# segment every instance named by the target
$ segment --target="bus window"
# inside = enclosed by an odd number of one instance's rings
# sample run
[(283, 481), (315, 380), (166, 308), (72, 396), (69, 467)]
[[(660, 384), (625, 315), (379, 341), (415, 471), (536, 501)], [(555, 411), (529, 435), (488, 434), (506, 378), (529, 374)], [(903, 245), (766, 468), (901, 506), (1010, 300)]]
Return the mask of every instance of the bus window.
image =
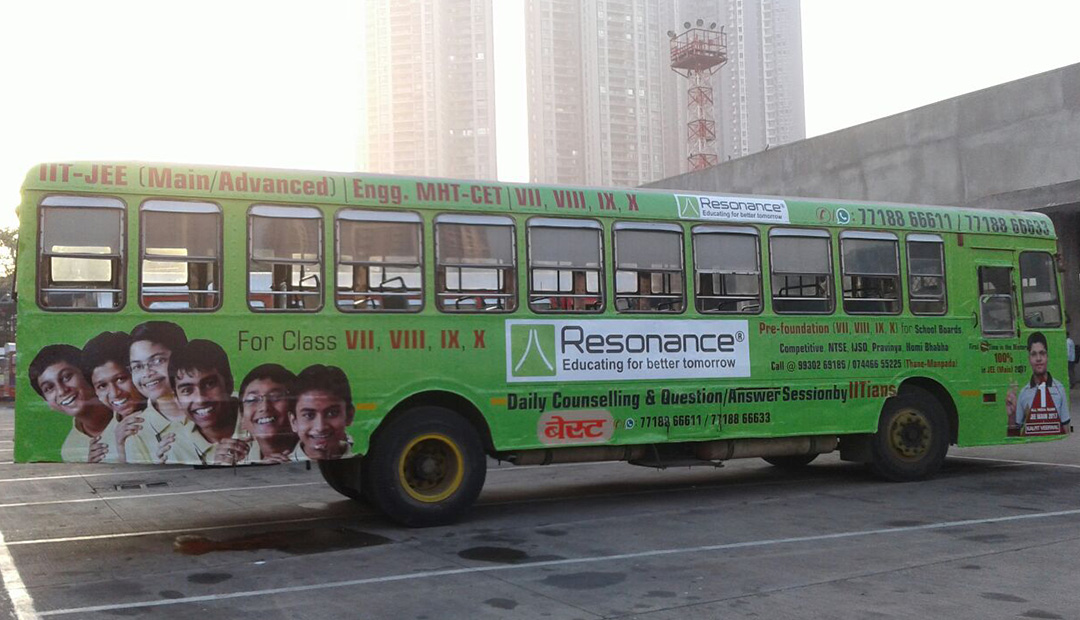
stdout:
[(548, 218), (534, 218), (528, 222), (528, 246), (530, 277), (529, 305), (532, 310), (538, 312), (600, 312), (603, 308), (601, 288), (602, 275), (601, 228), (599, 223), (588, 220), (567, 220)]
[(423, 306), (422, 283), (422, 219), (414, 213), (400, 213), (347, 209), (339, 212), (336, 221), (337, 254), (335, 303), (339, 310), (347, 312), (391, 311), (406, 312), (419, 312)]
[(143, 308), (152, 311), (216, 310), (221, 304), (220, 284), (221, 230), (221, 210), (216, 204), (162, 200), (149, 200), (141, 205), (140, 302)]
[(770, 230), (770, 261), (773, 309), (778, 313), (806, 313), (827, 314), (833, 311), (831, 246), (828, 232), (819, 230), (779, 229)]
[(897, 236), (891, 233), (879, 232), (845, 231), (840, 234), (840, 246), (844, 312), (852, 314), (896, 314), (901, 311), (898, 242)]
[(1012, 269), (1007, 267), (990, 267), (980, 266), (978, 270), (979, 286), (980, 321), (983, 335), (990, 337), (1012, 337), (1016, 336), (1015, 316), (1013, 310), (1014, 306), (1011, 281)]
[(684, 289), (682, 228), (676, 224), (618, 222), (614, 225), (615, 245), (615, 309), (620, 312), (681, 313), (684, 308)]
[(439, 308), (444, 311), (457, 312), (489, 311), (494, 312), (513, 312), (516, 308), (516, 256), (513, 220), (507, 217), (497, 216), (444, 215), (435, 217), (436, 259), (436, 290)]
[(1025, 325), (1029, 327), (1055, 327), (1061, 325), (1061, 307), (1059, 299), (1055, 270), (1055, 261), (1049, 253), (1041, 252), (1023, 252), (1020, 256), (1021, 295)]
[(257, 205), (250, 208), (248, 221), (249, 239), (248, 270), (248, 306), (254, 311), (316, 311), (322, 307), (322, 219), (319, 210), (307, 207), (285, 207)]
[(75, 196), (49, 196), (42, 201), (40, 208), (40, 239), (38, 267), (38, 303), (43, 308), (87, 311), (120, 309), (124, 302), (124, 204), (118, 199)]
[(699, 225), (692, 229), (695, 277), (697, 285), (696, 304), (698, 311), (704, 313), (759, 313), (762, 307), (759, 238), (755, 228)]
[(909, 283), (909, 306), (912, 314), (937, 315), (944, 314), (947, 308), (944, 269), (944, 243), (938, 235), (913, 234), (906, 237)]

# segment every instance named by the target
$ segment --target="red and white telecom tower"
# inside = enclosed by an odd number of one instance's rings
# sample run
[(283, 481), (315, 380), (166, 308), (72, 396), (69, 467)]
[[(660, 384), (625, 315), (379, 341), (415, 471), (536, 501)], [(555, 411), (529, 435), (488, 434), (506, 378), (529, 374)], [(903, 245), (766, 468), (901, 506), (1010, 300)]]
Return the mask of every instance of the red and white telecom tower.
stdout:
[(711, 77), (727, 62), (726, 35), (722, 30), (717, 31), (715, 22), (705, 29), (703, 20), (697, 19), (695, 28), (689, 21), (684, 23), (685, 31), (679, 35), (669, 30), (671, 66), (675, 72), (689, 79), (688, 102), (689, 121), (687, 127), (689, 171), (695, 171), (717, 164), (718, 159), (714, 144), (716, 135)]

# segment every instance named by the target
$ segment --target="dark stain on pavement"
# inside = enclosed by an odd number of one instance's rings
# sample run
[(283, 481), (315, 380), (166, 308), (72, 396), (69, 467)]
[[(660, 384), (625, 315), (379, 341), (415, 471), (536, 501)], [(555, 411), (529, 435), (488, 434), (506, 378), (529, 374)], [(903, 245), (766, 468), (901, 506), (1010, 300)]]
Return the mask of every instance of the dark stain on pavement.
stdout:
[(173, 546), (175, 552), (187, 555), (200, 555), (217, 551), (249, 551), (269, 549), (277, 550), (293, 555), (305, 555), (343, 549), (358, 548), (380, 545), (390, 542), (389, 538), (345, 527), (267, 532), (217, 540), (202, 536), (186, 535), (176, 537)]
[(985, 535), (975, 535), (962, 537), (961, 539), (976, 542), (993, 543), (1004, 542), (1010, 540), (1010, 536), (999, 534), (989, 534)]
[(561, 575), (552, 575), (541, 580), (544, 584), (564, 589), (579, 590), (597, 589), (611, 586), (624, 582), (627, 574), (616, 572), (581, 572)]
[(511, 599), (499, 598), (491, 598), (483, 602), (486, 604), (497, 609), (510, 610), (515, 609), (518, 605), (517, 601)]
[(537, 529), (535, 533), (542, 535), (552, 537), (565, 536), (568, 532), (564, 530), (554, 529)]
[(192, 583), (207, 585), (211, 585), (223, 582), (233, 577), (233, 575), (228, 573), (196, 573), (188, 576), (187, 580)]
[(532, 556), (522, 550), (509, 547), (479, 546), (462, 550), (457, 555), (463, 559), (503, 564), (517, 564), (532, 563), (565, 559), (561, 556), (553, 555), (546, 555)]
[(992, 600), (1008, 602), (1027, 602), (1027, 599), (1012, 594), (993, 592), (985, 592), (980, 595), (984, 598)]
[(473, 547), (459, 552), (458, 556), (464, 559), (505, 564), (516, 564), (525, 561), (530, 556), (524, 551), (508, 547), (497, 547), (482, 546), (478, 547)]

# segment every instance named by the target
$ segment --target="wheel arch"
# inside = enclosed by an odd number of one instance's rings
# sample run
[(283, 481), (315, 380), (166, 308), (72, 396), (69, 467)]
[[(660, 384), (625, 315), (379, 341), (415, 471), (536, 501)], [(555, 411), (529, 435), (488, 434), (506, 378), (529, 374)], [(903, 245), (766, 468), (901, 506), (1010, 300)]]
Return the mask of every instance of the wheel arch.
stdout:
[(928, 393), (936, 399), (945, 412), (949, 430), (949, 445), (957, 445), (959, 428), (958, 410), (955, 401), (947, 389), (938, 381), (924, 377), (913, 377), (904, 380), (898, 389), (902, 391), (906, 388), (917, 388)]
[(373, 440), (390, 421), (402, 415), (413, 408), (424, 406), (436, 406), (448, 409), (461, 416), (474, 427), (480, 437), (486, 452), (490, 454), (494, 452), (494, 445), (490, 428), (486, 419), (477, 406), (469, 399), (457, 393), (444, 390), (430, 390), (411, 395), (395, 405), (380, 423), (378, 427), (372, 435)]

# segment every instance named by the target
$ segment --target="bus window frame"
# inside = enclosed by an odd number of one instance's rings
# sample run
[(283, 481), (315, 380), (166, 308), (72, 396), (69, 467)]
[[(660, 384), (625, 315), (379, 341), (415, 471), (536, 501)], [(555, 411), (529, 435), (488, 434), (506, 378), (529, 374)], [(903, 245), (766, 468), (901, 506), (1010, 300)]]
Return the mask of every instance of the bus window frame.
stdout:
[[(527, 219), (525, 223), (527, 298), (530, 311), (539, 314), (601, 314), (606, 310), (605, 263), (604, 225), (601, 221), (591, 218), (557, 218), (546, 216), (534, 216)], [(596, 297), (596, 308), (586, 309), (553, 309), (541, 310), (533, 307), (533, 289), (532, 238), (531, 231), (535, 228), (545, 228), (550, 229), (567, 228), (596, 231), (597, 236), (598, 266), (597, 270), (598, 292), (594, 295), (587, 292), (580, 295), (558, 291), (542, 296), (574, 299), (578, 297)], [(563, 271), (557, 268), (543, 268), (558, 271)]]
[[(623, 221), (614, 221), (611, 227), (612, 245), (612, 267), (611, 272), (613, 280), (611, 289), (612, 305), (616, 312), (620, 314), (639, 314), (669, 316), (678, 316), (687, 314), (688, 305), (687, 300), (686, 254), (685, 250), (686, 232), (681, 223), (671, 222), (643, 221)], [(644, 310), (628, 308), (620, 309), (618, 302), (620, 298), (617, 283), (619, 269), (618, 252), (618, 234), (619, 230), (632, 230), (644, 232), (665, 232), (677, 234), (680, 257), (680, 267), (678, 272), (682, 280), (682, 288), (679, 299), (682, 308), (678, 311), (651, 309)], [(670, 274), (675, 272), (671, 270), (637, 270), (639, 277), (642, 271), (653, 273)], [(631, 295), (622, 295), (625, 298), (639, 299), (646, 296), (639, 293)], [(660, 295), (669, 299), (674, 295)]]
[[(246, 243), (245, 279), (246, 283), (246, 305), (252, 313), (272, 313), (307, 314), (321, 312), (325, 305), (325, 215), (320, 208), (309, 205), (288, 205), (269, 203), (252, 203), (245, 213)], [(265, 261), (256, 261), (253, 256), (254, 243), (253, 226), (255, 217), (270, 219), (302, 219), (318, 221), (317, 249), (317, 268), (315, 273), (320, 279), (320, 285), (317, 291), (300, 291), (296, 292), (284, 291), (273, 291), (271, 281), (271, 291), (260, 294), (289, 296), (294, 295), (302, 297), (318, 296), (318, 305), (313, 308), (258, 308), (251, 305), (251, 285), (252, 263)], [(300, 215), (265, 215), (254, 212), (260, 209), (286, 210), (291, 209), (296, 210), (311, 211), (317, 214), (314, 218)], [(275, 264), (302, 265), (309, 265), (312, 261), (294, 260)]]
[[(1063, 315), (1063, 301), (1056, 270), (1057, 264), (1053, 253), (1043, 250), (1024, 250), (1019, 252), (1017, 260), (1017, 275), (1020, 280), (1020, 285), (1018, 297), (1020, 314), (1023, 318), (1023, 327), (1035, 329), (1049, 329), (1060, 328), (1064, 326)], [(1056, 304), (1058, 309), (1057, 322), (1050, 324), (1033, 325), (1028, 322), (1027, 304), (1024, 297), (1023, 272), (1023, 257), (1027, 254), (1043, 254), (1049, 259), (1051, 279), (1054, 289)]]
[[(439, 212), (432, 220), (432, 233), (434, 245), (433, 264), (434, 268), (433, 275), (435, 279), (434, 302), (438, 311), (448, 314), (481, 314), (486, 313), (511, 314), (519, 311), (521, 307), (519, 297), (520, 293), (518, 282), (520, 277), (519, 266), (519, 254), (517, 236), (518, 223), (514, 218), (506, 215), (447, 212)], [(510, 276), (504, 281), (512, 283), (513, 293), (500, 293), (488, 296), (513, 301), (513, 308), (508, 308), (456, 309), (451, 310), (444, 307), (439, 299), (441, 295), (451, 296), (451, 293), (442, 293), (439, 289), (439, 270), (444, 265), (440, 262), (439, 245), (439, 223), (462, 225), (500, 227), (509, 228), (511, 244), (510, 252), (513, 262)], [(458, 298), (475, 297), (484, 297), (484, 295), (460, 294)], [(484, 266), (483, 269), (501, 270), (506, 267), (490, 267)], [(459, 265), (452, 265), (460, 269), (465, 266)], [(504, 224), (495, 220), (505, 220)], [(482, 220), (489, 220), (485, 224)]]
[[(904, 255), (907, 267), (906, 274), (908, 282), (906, 297), (909, 312), (914, 316), (943, 316), (948, 314), (949, 306), (947, 261), (946, 257), (947, 253), (943, 236), (937, 234), (911, 233), (904, 236)], [(920, 277), (921, 274), (911, 274), (910, 243), (935, 243), (939, 245), (942, 271), (941, 277), (942, 281), (942, 293), (941, 300), (943, 307), (941, 311), (932, 313), (915, 311), (912, 305), (912, 301), (930, 301), (937, 298), (913, 298), (910, 280), (913, 277)]]
[[(993, 263), (976, 263), (976, 282), (977, 295), (976, 299), (980, 334), (984, 338), (1012, 339), (1020, 336), (1018, 313), (1021, 310), (1014, 279), (1018, 271), (1018, 265)], [(1001, 329), (988, 330), (987, 312), (988, 310), (987, 303), (996, 298), (1004, 298), (1008, 300), (1007, 308), (1010, 314), (1010, 327), (1008, 331)], [(983, 293), (983, 282), (991, 282), (992, 278), (983, 278), (984, 270), (1002, 270), (1007, 272), (1007, 280), (1009, 284), (1009, 289), (1007, 293)]]
[[(825, 316), (835, 315), (837, 309), (836, 298), (836, 275), (832, 252), (833, 244), (833, 236), (829, 230), (820, 228), (804, 228), (784, 226), (768, 229), (770, 304), (773, 313), (780, 315), (802, 315)], [(774, 269), (772, 241), (776, 237), (789, 237), (822, 238), (826, 240), (828, 251), (826, 262), (829, 270), (824, 280), (828, 287), (826, 298), (815, 297), (802, 299), (812, 301), (824, 299), (828, 302), (828, 310), (815, 312), (778, 310), (776, 306), (777, 296), (773, 289), (774, 280), (777, 275)], [(791, 300), (791, 298), (780, 297), (781, 301)], [(822, 274), (810, 274), (820, 278)]]
[[(699, 224), (691, 228), (691, 256), (694, 278), (694, 306), (697, 313), (710, 315), (721, 314), (742, 316), (759, 315), (764, 312), (764, 285), (762, 265), (761, 231), (758, 227), (750, 226), (729, 226), (706, 224)], [(697, 263), (697, 239), (699, 235), (703, 236), (716, 235), (742, 235), (755, 237), (755, 245), (757, 270), (756, 274), (758, 287), (757, 307), (755, 311), (744, 312), (713, 310), (703, 310), (697, 303), (702, 298), (700, 292), (699, 271)], [(755, 275), (710, 270), (702, 273), (729, 275)], [(714, 296), (705, 299), (728, 298), (733, 296)]]
[[(837, 236), (840, 265), (840, 293), (841, 306), (845, 315), (860, 316), (894, 316), (902, 313), (904, 306), (904, 296), (903, 275), (901, 267), (900, 242), (899, 236), (892, 232), (877, 230), (842, 230)], [(852, 277), (865, 276), (883, 278), (894, 277), (897, 295), (895, 299), (891, 300), (887, 298), (866, 298), (848, 297), (844, 285), (844, 278), (848, 277), (844, 246), (844, 239), (850, 239), (870, 241), (891, 241), (893, 245), (893, 252), (896, 270), (895, 274), (873, 274), (865, 273), (851, 274)], [(858, 311), (850, 310), (847, 306), (849, 301), (857, 302), (864, 301), (891, 303), (896, 303), (896, 310), (886, 312)]]
[[(426, 266), (425, 222), (422, 215), (418, 212), (410, 210), (393, 211), (351, 206), (339, 209), (334, 214), (334, 235), (333, 268), (332, 276), (334, 293), (333, 305), (341, 314), (354, 315), (363, 315), (373, 313), (404, 314), (414, 314), (423, 311), (426, 306)], [(414, 308), (391, 309), (377, 308), (366, 310), (346, 310), (338, 302), (338, 276), (341, 263), (341, 228), (340, 222), (344, 220), (349, 221), (371, 222), (386, 221), (415, 224), (418, 226), (418, 239), (420, 284), (419, 288), (420, 304)], [(374, 263), (368, 262), (362, 264), (369, 265), (374, 264), (383, 265), (387, 263)], [(370, 217), (353, 217), (366, 214)], [(352, 265), (362, 263), (346, 263)], [(369, 293), (369, 295), (383, 293)]]
[[(129, 232), (128, 223), (128, 202), (112, 195), (77, 193), (54, 193), (44, 195), (38, 203), (36, 211), (37, 222), (36, 249), (37, 267), (34, 274), (35, 294), (35, 302), (40, 310), (47, 312), (110, 313), (121, 312), (127, 305), (128, 248), (127, 237)], [(120, 240), (118, 271), (119, 289), (105, 289), (91, 292), (116, 292), (121, 300), (116, 307), (106, 308), (49, 307), (42, 303), (42, 295), (44, 291), (41, 280), (41, 264), (44, 257), (44, 209), (50, 207), (80, 206), (63, 204), (45, 205), (51, 198), (109, 201), (117, 201), (117, 206), (100, 205), (87, 208), (111, 208), (121, 210), (119, 242)]]
[[(143, 311), (151, 313), (161, 313), (176, 312), (186, 314), (192, 313), (203, 314), (217, 312), (223, 307), (224, 303), (225, 288), (223, 279), (226, 272), (226, 257), (224, 247), (224, 236), (225, 222), (224, 211), (220, 203), (209, 200), (201, 200), (183, 199), (168, 197), (155, 197), (143, 200), (139, 205), (139, 224), (138, 237), (139, 243), (138, 270), (138, 300), (139, 306)], [(217, 301), (215, 306), (208, 308), (167, 308), (151, 309), (143, 303), (143, 263), (146, 259), (145, 252), (145, 235), (144, 237), (146, 205), (153, 202), (172, 203), (185, 203), (205, 205), (211, 205), (217, 208), (218, 224), (219, 222), (217, 241), (218, 245), (217, 272), (219, 290), (216, 291)]]

